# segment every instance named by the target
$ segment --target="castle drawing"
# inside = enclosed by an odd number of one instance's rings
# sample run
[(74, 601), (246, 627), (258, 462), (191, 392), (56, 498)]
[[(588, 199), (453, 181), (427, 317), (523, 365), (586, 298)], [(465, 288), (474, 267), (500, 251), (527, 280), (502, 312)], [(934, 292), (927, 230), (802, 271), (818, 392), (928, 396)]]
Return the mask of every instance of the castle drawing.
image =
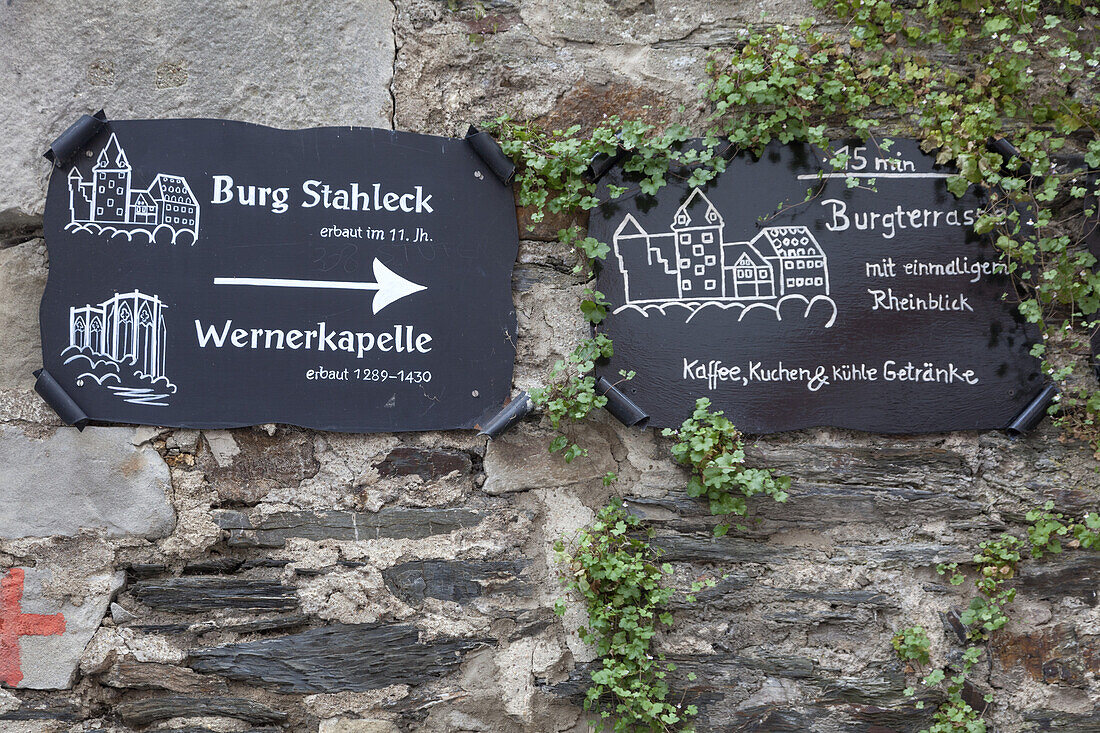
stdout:
[(154, 380), (164, 376), (165, 329), (163, 311), (167, 308), (156, 295), (145, 295), (136, 290), (125, 294), (118, 293), (100, 304), (71, 307), (69, 319), (70, 349), (97, 357), (102, 357), (118, 364), (134, 367), (135, 375)]
[(100, 231), (145, 232), (152, 241), (157, 230), (165, 227), (169, 232), (174, 243), (182, 233), (193, 244), (197, 238), (200, 212), (198, 202), (185, 178), (159, 172), (147, 189), (136, 188), (132, 183), (132, 167), (113, 132), (92, 167), (91, 180), (86, 180), (74, 164), (68, 176), (68, 186), (71, 217), (69, 229), (91, 229), (90, 225), (96, 225)]
[(695, 188), (675, 213), (668, 232), (648, 233), (633, 215), (627, 215), (614, 233), (613, 246), (623, 277), (626, 304), (693, 303), (752, 303), (782, 300), (790, 296), (800, 296), (807, 301), (830, 295), (827, 256), (806, 226), (780, 226), (763, 228), (751, 241), (725, 242), (723, 217), (700, 189)]

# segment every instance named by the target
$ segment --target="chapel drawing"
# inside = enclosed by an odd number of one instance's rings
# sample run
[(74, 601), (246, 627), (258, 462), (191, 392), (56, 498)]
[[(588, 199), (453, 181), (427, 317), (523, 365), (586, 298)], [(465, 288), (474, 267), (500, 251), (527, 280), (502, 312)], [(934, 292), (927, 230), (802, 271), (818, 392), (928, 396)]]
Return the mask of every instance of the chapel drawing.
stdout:
[(72, 224), (94, 223), (124, 229), (142, 229), (150, 231), (163, 224), (177, 232), (188, 231), (197, 239), (199, 220), (199, 204), (186, 180), (182, 176), (158, 173), (147, 189), (135, 188), (132, 183), (132, 167), (113, 132), (107, 143), (100, 152), (92, 169), (91, 180), (86, 180), (75, 165), (68, 174), (68, 183), (71, 219)]
[(119, 363), (132, 366), (139, 375), (152, 379), (164, 376), (165, 330), (163, 311), (167, 308), (156, 295), (146, 295), (136, 290), (129, 293), (119, 293), (97, 305), (88, 305), (70, 308), (70, 348)]
[(613, 235), (613, 248), (623, 273), (626, 303), (656, 303), (668, 301), (757, 301), (776, 300), (798, 294), (807, 298), (829, 294), (827, 255), (806, 226), (780, 226), (763, 228), (751, 241), (726, 242), (724, 236), (725, 220), (701, 190), (696, 187), (675, 213), (668, 232), (648, 233), (633, 215), (627, 215)]

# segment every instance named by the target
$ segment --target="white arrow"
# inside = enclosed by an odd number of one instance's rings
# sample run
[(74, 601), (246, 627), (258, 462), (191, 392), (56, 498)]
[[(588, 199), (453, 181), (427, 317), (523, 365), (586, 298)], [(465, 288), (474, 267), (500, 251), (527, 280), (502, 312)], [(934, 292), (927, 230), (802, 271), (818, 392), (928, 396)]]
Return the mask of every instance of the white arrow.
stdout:
[(372, 304), (372, 312), (376, 314), (388, 305), (411, 294), (427, 289), (426, 287), (415, 283), (395, 273), (375, 258), (373, 265), (373, 272), (377, 282), (366, 282), (244, 277), (214, 277), (214, 285), (236, 285), (270, 287), (308, 288), (376, 291)]

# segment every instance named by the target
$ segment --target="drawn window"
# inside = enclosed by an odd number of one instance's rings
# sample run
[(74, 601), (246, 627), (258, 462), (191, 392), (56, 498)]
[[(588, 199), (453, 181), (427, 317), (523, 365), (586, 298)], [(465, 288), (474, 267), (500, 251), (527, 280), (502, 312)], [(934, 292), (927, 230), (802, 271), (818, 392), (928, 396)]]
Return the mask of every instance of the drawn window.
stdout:
[(679, 236), (679, 240), (681, 244), (686, 244), (690, 243), (691, 237), (690, 233), (681, 233)]
[(701, 241), (704, 243), (709, 243), (713, 242), (713, 233), (709, 232), (705, 232), (701, 234)]
[(97, 207), (97, 215), (102, 215), (103, 213), (103, 208), (101, 207)]
[(788, 288), (795, 287), (794, 282), (795, 282), (793, 278), (787, 278), (786, 281), (786, 285)]
[(116, 208), (116, 215), (121, 216), (122, 212), (122, 209), (120, 208)]
[(105, 186), (101, 185), (100, 187), (99, 185), (99, 191), (100, 193), (104, 193), (106, 189), (105, 190)]
[(788, 260), (784, 263), (785, 269), (789, 269), (787, 270), (793, 269), (794, 265), (794, 263), (793, 262)]
[(679, 265), (681, 268), (685, 268), (690, 266), (690, 260), (686, 259), (682, 259), (679, 261)]
[(697, 244), (693, 246), (693, 252), (694, 256), (700, 257), (704, 255), (704, 246), (701, 244)]
[(692, 285), (691, 281), (687, 280), (683, 280), (681, 283), (682, 290), (686, 292), (692, 290)]
[(707, 279), (704, 283), (704, 289), (709, 291), (716, 289), (716, 281), (712, 279)]
[(716, 264), (716, 256), (712, 255), (706, 256), (704, 261), (707, 266), (712, 266)]
[(705, 265), (696, 265), (694, 269), (695, 276), (702, 276), (705, 272)]
[(824, 283), (823, 282), (822, 278), (819, 277), (814, 279), (814, 285), (816, 286), (820, 286)]
[(757, 278), (761, 280), (767, 280), (769, 276), (769, 272), (767, 268), (759, 268), (757, 271)]

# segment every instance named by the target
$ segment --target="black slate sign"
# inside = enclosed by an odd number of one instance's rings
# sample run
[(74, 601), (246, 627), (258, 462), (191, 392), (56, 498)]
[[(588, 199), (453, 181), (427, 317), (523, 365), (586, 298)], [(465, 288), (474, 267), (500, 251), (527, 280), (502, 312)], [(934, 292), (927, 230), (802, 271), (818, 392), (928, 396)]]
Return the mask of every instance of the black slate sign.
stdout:
[[(946, 189), (947, 172), (912, 141), (896, 141), (889, 151), (849, 141), (847, 170), (833, 172), (821, 151), (804, 145), (770, 146), (759, 160), (739, 155), (717, 179), (698, 189), (674, 182), (654, 196), (631, 192), (591, 213), (590, 234), (613, 248), (598, 276), (598, 287), (613, 305), (600, 329), (614, 340), (614, 356), (597, 370), (649, 414), (653, 426), (676, 426), (690, 414), (696, 398), (707, 397), (739, 427), (754, 434), (824, 425), (891, 433), (1004, 428), (1045, 389), (1038, 361), (1028, 353), (1037, 335), (1016, 310), (1010, 278), (990, 242), (974, 234), (972, 225), (985, 202), (972, 191), (958, 200)], [(619, 167), (606, 176), (606, 184), (632, 186)], [(623, 382), (619, 370), (636, 370), (636, 378)]]
[(216, 119), (107, 122), (71, 161), (55, 168), (48, 191), (45, 227), (51, 270), (40, 313), (45, 374), (91, 419), (185, 427), (223, 427), (274, 422), (345, 431), (388, 431), (471, 428), (498, 411), (510, 393), (516, 324), (509, 282), (519, 243), (512, 190), (495, 176), (467, 141), (365, 128), (326, 128), (290, 131)]

